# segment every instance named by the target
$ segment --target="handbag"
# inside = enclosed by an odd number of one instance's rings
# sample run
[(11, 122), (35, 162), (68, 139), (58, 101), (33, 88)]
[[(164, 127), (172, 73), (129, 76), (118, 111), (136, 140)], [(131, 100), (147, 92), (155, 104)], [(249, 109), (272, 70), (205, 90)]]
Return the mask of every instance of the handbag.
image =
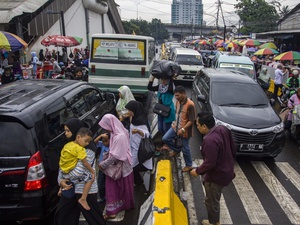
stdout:
[(164, 117), (168, 117), (170, 112), (170, 107), (164, 105), (160, 103), (156, 103), (153, 109), (153, 112)]
[(181, 149), (183, 145), (182, 141), (182, 137), (177, 135), (176, 135), (174, 139), (174, 141), (175, 147), (179, 149), (180, 147)]
[[(106, 175), (113, 179), (113, 180), (117, 180), (121, 178), (122, 176), (123, 165), (123, 161), (119, 160), (118, 159), (115, 163), (111, 164), (105, 169), (102, 172)], [(106, 153), (108, 154), (104, 154), (108, 156), (110, 154)], [(105, 155), (103, 159), (104, 161), (105, 159)]]
[(154, 156), (155, 152), (156, 151), (154, 142), (151, 137), (144, 137), (146, 138), (142, 138), (140, 144), (139, 143), (138, 156), (138, 160), (140, 163), (144, 163), (147, 159), (148, 160)]

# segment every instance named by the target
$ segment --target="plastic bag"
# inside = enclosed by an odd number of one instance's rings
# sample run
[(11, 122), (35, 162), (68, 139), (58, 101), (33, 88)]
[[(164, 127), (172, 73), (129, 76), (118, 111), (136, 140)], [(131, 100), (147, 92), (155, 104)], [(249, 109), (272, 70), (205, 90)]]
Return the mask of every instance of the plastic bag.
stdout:
[(138, 153), (138, 159), (140, 163), (144, 163), (147, 159), (148, 160), (154, 156), (155, 152), (155, 145), (151, 137), (144, 137), (146, 138), (142, 138), (139, 146)]
[(181, 67), (178, 64), (168, 60), (155, 60), (153, 63), (152, 67), (150, 69), (150, 73), (155, 77), (158, 79), (163, 78), (170, 78), (174, 76), (175, 74), (179, 75), (181, 71)]

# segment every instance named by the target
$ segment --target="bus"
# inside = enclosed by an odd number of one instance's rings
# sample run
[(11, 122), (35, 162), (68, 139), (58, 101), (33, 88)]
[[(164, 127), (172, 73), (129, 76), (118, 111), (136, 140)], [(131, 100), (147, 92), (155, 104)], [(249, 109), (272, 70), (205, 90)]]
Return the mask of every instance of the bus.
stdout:
[(102, 90), (117, 93), (120, 86), (125, 85), (129, 87), (135, 96), (147, 95), (147, 87), (149, 79), (149, 71), (155, 59), (155, 41), (153, 37), (135, 35), (121, 34), (92, 34), (89, 68), (89, 82), (97, 86)]

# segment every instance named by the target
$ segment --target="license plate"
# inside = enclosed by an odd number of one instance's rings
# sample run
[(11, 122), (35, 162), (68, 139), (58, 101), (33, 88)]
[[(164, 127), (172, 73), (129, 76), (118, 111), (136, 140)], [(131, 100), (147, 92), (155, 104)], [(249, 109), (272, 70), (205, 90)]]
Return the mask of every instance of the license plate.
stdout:
[(264, 145), (262, 144), (241, 144), (240, 147), (240, 151), (246, 151), (259, 152), (263, 151), (263, 149)]

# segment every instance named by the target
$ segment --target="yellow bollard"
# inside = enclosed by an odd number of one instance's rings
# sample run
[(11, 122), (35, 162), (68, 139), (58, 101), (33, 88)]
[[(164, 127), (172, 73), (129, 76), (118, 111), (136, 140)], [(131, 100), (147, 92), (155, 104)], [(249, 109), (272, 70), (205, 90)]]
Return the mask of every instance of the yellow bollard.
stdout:
[(169, 160), (162, 160), (158, 162), (157, 168), (156, 181), (154, 200), (153, 205), (153, 219), (154, 225), (188, 225), (188, 220), (187, 213), (186, 209), (183, 204), (173, 190), (172, 168)]

